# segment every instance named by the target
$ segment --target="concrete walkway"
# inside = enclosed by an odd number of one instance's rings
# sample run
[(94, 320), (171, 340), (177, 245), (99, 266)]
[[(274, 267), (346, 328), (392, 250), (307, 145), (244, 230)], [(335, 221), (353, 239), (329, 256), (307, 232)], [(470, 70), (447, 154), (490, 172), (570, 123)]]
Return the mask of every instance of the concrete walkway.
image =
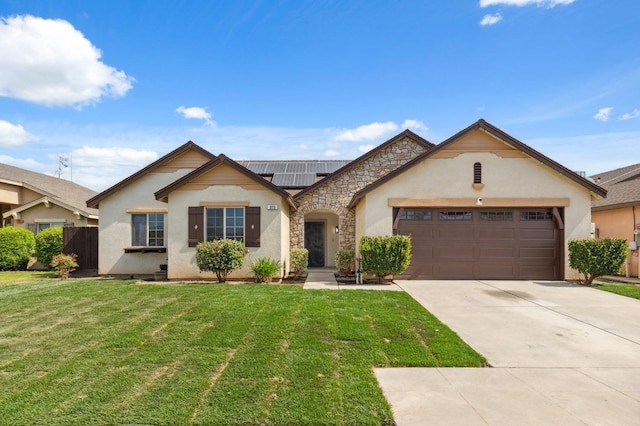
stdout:
[(460, 335), (462, 339), (487, 358), (493, 368), (399, 368), (375, 369), (375, 374), (394, 413), (394, 419), (399, 426), (424, 424), (463, 425), (640, 425), (640, 301), (597, 290), (563, 282), (503, 281), (398, 281), (399, 286)]
[(355, 284), (342, 284), (337, 282), (335, 278), (336, 269), (332, 268), (309, 268), (307, 277), (303, 289), (340, 290), (373, 290), (396, 291), (404, 291), (396, 284), (377, 284), (373, 285)]

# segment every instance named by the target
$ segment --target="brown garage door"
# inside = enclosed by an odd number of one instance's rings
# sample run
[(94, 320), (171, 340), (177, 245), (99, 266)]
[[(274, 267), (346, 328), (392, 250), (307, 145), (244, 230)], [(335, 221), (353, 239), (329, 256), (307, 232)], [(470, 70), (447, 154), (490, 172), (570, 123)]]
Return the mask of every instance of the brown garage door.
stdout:
[(423, 279), (545, 279), (552, 280), (561, 278), (561, 232), (555, 218), (562, 214), (561, 208), (555, 217), (551, 209), (524, 208), (514, 209), (486, 209), (444, 208), (437, 209), (406, 208), (395, 210), (394, 229), (396, 234), (412, 235), (412, 264), (400, 278)]

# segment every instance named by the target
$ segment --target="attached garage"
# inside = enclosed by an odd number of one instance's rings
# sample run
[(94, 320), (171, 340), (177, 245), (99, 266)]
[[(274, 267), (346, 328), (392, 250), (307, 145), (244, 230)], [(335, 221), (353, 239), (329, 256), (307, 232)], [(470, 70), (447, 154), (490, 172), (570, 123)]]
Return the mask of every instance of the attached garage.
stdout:
[(401, 278), (420, 279), (534, 279), (553, 280), (561, 278), (562, 264), (562, 209), (539, 208), (400, 208), (394, 210), (394, 234), (412, 235), (412, 261), (409, 268)]

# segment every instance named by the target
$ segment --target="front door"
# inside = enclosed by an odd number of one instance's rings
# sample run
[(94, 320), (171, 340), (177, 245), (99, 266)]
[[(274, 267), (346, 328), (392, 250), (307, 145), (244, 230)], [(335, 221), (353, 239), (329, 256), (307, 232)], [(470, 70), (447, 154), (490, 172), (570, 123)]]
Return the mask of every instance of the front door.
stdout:
[(308, 251), (309, 257), (309, 267), (325, 267), (325, 262), (324, 256), (325, 250), (325, 222), (305, 222), (305, 247)]

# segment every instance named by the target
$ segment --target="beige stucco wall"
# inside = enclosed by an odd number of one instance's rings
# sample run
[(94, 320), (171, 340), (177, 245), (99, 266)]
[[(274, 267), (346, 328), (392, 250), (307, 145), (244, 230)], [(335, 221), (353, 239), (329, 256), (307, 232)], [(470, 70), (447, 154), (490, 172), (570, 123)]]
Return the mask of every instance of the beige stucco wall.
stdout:
[[(446, 207), (451, 201), (438, 202), (437, 199), (470, 199), (469, 207), (475, 207), (474, 200), (482, 196), (484, 206), (491, 207), (492, 199), (507, 198), (526, 200), (541, 198), (569, 198), (569, 205), (564, 208), (565, 232), (565, 278), (573, 279), (578, 277), (577, 273), (568, 267), (567, 241), (574, 238), (588, 238), (590, 229), (590, 193), (587, 189), (534, 160), (527, 158), (503, 158), (490, 152), (478, 152), (474, 153), (463, 153), (454, 158), (446, 159), (429, 158), (370, 192), (356, 205), (356, 242), (364, 235), (392, 235), (392, 209), (389, 205), (389, 198), (431, 199), (432, 205)], [(482, 180), (484, 187), (479, 190), (473, 188), (473, 165), (477, 162), (482, 163)]]
[(54, 204), (50, 202), (50, 207), (46, 208), (44, 204), (39, 204), (21, 212), (20, 213), (20, 221), (14, 220), (13, 222), (16, 227), (28, 228), (28, 224), (39, 222), (43, 223), (58, 222), (62, 222), (69, 226), (72, 224), (77, 227), (84, 226), (91, 226), (87, 218), (83, 216), (76, 218), (72, 211)]
[[(253, 260), (263, 257), (275, 259), (288, 266), (289, 260), (289, 249), (288, 238), (282, 238), (284, 232), (289, 230), (289, 207), (280, 195), (268, 189), (256, 190), (248, 190), (238, 186), (228, 185), (214, 185), (199, 191), (194, 190), (188, 191), (178, 190), (174, 191), (169, 195), (168, 246), (168, 255), (169, 259), (168, 278), (173, 279), (215, 279), (215, 273), (200, 273), (195, 261), (196, 248), (188, 246), (188, 207), (210, 202), (221, 203), (241, 202), (248, 201), (250, 206), (261, 206), (261, 246), (247, 249), (243, 268), (228, 275), (232, 279), (239, 279), (252, 277), (249, 266)], [(268, 204), (274, 204), (278, 206), (278, 210), (267, 210)]]
[[(124, 248), (131, 246), (132, 239), (131, 216), (126, 210), (133, 208), (150, 208), (167, 209), (168, 204), (155, 199), (154, 193), (190, 172), (192, 169), (181, 169), (173, 173), (150, 173), (141, 177), (115, 193), (100, 201), (99, 242), (99, 275), (131, 275), (152, 274), (159, 270), (159, 265), (167, 262), (167, 253), (124, 253)], [(165, 238), (167, 223), (165, 219)]]
[[(634, 223), (634, 211), (632, 207), (622, 208), (592, 212), (592, 221), (595, 225), (597, 230), (597, 236), (600, 238), (622, 238), (632, 242), (635, 238), (633, 231), (640, 222), (640, 206), (635, 207), (636, 223)], [(628, 270), (630, 276), (638, 277), (640, 271), (638, 265), (638, 250), (631, 251), (626, 263), (623, 267), (621, 273), (626, 274)]]

